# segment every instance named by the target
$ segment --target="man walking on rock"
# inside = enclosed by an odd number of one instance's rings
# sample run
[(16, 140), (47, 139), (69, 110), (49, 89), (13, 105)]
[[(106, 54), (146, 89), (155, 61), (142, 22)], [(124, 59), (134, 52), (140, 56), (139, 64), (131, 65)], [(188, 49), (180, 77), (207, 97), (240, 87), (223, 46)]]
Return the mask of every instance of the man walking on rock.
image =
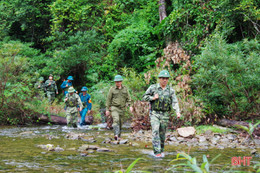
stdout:
[(115, 85), (116, 86), (111, 87), (108, 94), (106, 104), (106, 115), (109, 116), (110, 111), (113, 119), (113, 121), (114, 137), (115, 140), (120, 140), (122, 124), (121, 119), (124, 114), (125, 109), (126, 105), (127, 107), (130, 106), (130, 111), (132, 112), (132, 108), (130, 105), (131, 103), (131, 98), (127, 88), (123, 85), (122, 84), (123, 79), (121, 75), (116, 75), (114, 79)]
[(162, 70), (159, 74), (158, 76), (159, 80), (158, 84), (151, 85), (147, 90), (143, 96), (143, 100), (145, 101), (149, 101), (151, 105), (150, 115), (150, 119), (152, 128), (152, 137), (153, 137), (152, 141), (154, 153), (155, 157), (164, 157), (164, 145), (166, 130), (168, 125), (169, 117), (169, 112), (170, 112), (172, 108), (176, 110), (177, 118), (180, 118), (181, 114), (180, 113), (178, 102), (174, 89), (167, 85), (170, 77), (169, 72), (166, 70)]
[(67, 125), (70, 127), (77, 127), (77, 123), (78, 117), (77, 118), (78, 112), (77, 106), (78, 107), (79, 105), (79, 111), (82, 111), (83, 106), (80, 98), (78, 94), (75, 93), (75, 89), (72, 87), (71, 86), (68, 90), (68, 92), (65, 97), (64, 101), (66, 105), (66, 113)]

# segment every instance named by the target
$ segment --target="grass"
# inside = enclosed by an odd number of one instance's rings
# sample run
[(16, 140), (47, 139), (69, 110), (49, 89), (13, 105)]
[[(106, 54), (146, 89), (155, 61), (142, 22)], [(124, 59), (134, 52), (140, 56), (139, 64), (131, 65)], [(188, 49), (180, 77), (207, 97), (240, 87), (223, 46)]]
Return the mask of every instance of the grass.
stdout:
[(197, 134), (201, 134), (206, 132), (208, 130), (212, 131), (214, 133), (219, 133), (221, 134), (226, 133), (232, 131), (231, 129), (227, 128), (220, 127), (216, 126), (206, 125), (202, 125), (195, 127), (196, 131)]

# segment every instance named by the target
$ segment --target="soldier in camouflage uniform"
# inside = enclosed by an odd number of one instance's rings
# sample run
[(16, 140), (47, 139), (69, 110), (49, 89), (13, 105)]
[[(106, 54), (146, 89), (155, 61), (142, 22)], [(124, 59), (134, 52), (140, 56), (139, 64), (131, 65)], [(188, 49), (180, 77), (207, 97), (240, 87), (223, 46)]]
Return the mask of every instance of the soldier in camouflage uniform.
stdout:
[(42, 77), (40, 77), (37, 82), (36, 82), (34, 87), (38, 90), (36, 93), (36, 97), (40, 99), (42, 99), (44, 97), (45, 85), (43, 81), (44, 81), (44, 78)]
[(152, 134), (153, 138), (152, 141), (154, 153), (155, 157), (164, 157), (164, 147), (165, 135), (169, 119), (169, 113), (171, 110), (171, 108), (175, 109), (177, 116), (177, 118), (180, 118), (181, 114), (180, 113), (178, 102), (174, 89), (167, 85), (170, 76), (168, 70), (164, 70), (159, 73), (158, 78), (159, 76), (159, 83), (157, 84), (151, 85), (147, 90), (143, 96), (143, 100), (145, 101), (149, 101), (151, 105), (150, 115), (150, 119), (152, 128)]
[(77, 106), (79, 106), (79, 111), (82, 111), (83, 106), (80, 98), (78, 94), (75, 93), (75, 89), (72, 87), (71, 86), (68, 90), (68, 92), (65, 97), (64, 101), (66, 105), (66, 113), (67, 125), (71, 127), (77, 127), (77, 123), (78, 117), (77, 119), (78, 111)]
[[(116, 75), (114, 79), (115, 83), (115, 86), (110, 88), (107, 98), (106, 103), (106, 115), (109, 116), (110, 111), (113, 119), (113, 123), (114, 135), (115, 140), (119, 140), (121, 135), (121, 130), (122, 124), (121, 119), (124, 114), (125, 108), (126, 106), (130, 106), (131, 102), (130, 94), (129, 93), (127, 88), (123, 85), (122, 84), (123, 79), (121, 75)], [(132, 107), (130, 107), (130, 111), (132, 112)]]
[(45, 86), (43, 82), (44, 80), (43, 76), (42, 78), (41, 76), (35, 84), (35, 88), (40, 90), (44, 91), (45, 87), (43, 86)]
[(58, 91), (56, 83), (53, 79), (53, 75), (51, 74), (50, 73), (49, 78), (50, 79), (46, 80), (45, 85), (47, 96), (50, 104), (52, 104), (55, 98), (55, 93), (58, 94)]

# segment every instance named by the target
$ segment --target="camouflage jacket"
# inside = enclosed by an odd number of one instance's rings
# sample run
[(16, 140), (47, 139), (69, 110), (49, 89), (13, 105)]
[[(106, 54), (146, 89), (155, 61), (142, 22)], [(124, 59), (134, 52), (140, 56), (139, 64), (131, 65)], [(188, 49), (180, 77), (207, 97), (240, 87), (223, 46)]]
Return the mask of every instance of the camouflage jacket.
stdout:
[(127, 88), (126, 87), (122, 85), (122, 87), (123, 88), (119, 89), (115, 86), (111, 87), (108, 94), (106, 102), (106, 110), (109, 110), (110, 107), (113, 106), (121, 108), (123, 108), (127, 106), (130, 106), (131, 102), (131, 98)]
[[(83, 106), (80, 98), (78, 94), (74, 93), (73, 93), (71, 96), (69, 92), (67, 95), (66, 93), (65, 99), (64, 101), (67, 107), (74, 107), (76, 108), (78, 106), (82, 108), (83, 108)], [(67, 101), (65, 101), (66, 99), (67, 97)]]
[[(58, 92), (57, 86), (55, 81), (51, 80), (53, 81), (47, 80), (46, 79), (45, 85), (46, 91), (53, 92)], [(51, 85), (48, 84), (51, 83)]]
[[(143, 100), (145, 101), (149, 101), (151, 103), (152, 109), (162, 110), (165, 111), (169, 111), (172, 107), (176, 112), (176, 113), (180, 112), (178, 101), (173, 88), (168, 85), (166, 87), (164, 90), (161, 87), (159, 83), (157, 84), (151, 85), (147, 90), (143, 96)], [(158, 99), (154, 100), (153, 99), (153, 98), (156, 93), (158, 93), (159, 97)]]
[[(35, 88), (43, 91), (45, 90), (45, 84), (42, 82), (36, 82), (34, 86)], [(39, 86), (40, 86), (40, 87), (39, 88)]]

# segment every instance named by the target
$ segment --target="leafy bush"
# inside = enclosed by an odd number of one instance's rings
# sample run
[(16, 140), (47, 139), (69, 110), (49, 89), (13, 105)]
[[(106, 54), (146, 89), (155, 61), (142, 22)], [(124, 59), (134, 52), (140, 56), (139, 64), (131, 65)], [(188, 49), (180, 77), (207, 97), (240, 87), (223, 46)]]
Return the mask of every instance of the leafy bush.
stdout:
[(259, 17), (259, 3), (255, 0), (242, 0), (238, 1), (228, 0), (223, 1), (215, 0), (208, 1), (194, 0), (180, 0), (178, 1), (172, 1), (172, 8), (171, 12), (167, 18), (162, 23), (162, 29), (165, 36), (171, 36), (173, 41), (178, 40), (186, 50), (190, 50), (194, 53), (199, 53), (199, 48), (204, 45), (205, 40), (213, 33), (217, 30), (225, 34), (230, 42), (239, 41), (246, 37), (249, 38), (256, 38), (259, 33), (259, 25), (257, 21)]
[(1, 123), (7, 123), (14, 124), (23, 123), (27, 120), (30, 119), (31, 115), (29, 109), (24, 103), (31, 100), (33, 94), (32, 78), (28, 75), (29, 67), (27, 57), (23, 56), (20, 52), (26, 46), (19, 42), (11, 42), (7, 43), (0, 43), (0, 80), (1, 78), (0, 87), (0, 119)]
[(259, 57), (260, 47), (259, 41), (255, 40), (244, 40), (240, 42), (232, 44), (227, 44), (221, 36), (218, 35), (213, 37), (207, 44), (205, 48), (203, 49), (202, 54), (196, 57), (196, 65), (198, 69), (197, 73), (193, 76), (193, 85), (196, 89), (196, 95), (203, 100), (210, 114), (217, 114), (219, 118), (224, 117), (241, 119), (245, 119), (252, 115), (257, 115), (260, 110), (259, 104), (260, 100), (259, 98), (260, 80), (260, 61)]

